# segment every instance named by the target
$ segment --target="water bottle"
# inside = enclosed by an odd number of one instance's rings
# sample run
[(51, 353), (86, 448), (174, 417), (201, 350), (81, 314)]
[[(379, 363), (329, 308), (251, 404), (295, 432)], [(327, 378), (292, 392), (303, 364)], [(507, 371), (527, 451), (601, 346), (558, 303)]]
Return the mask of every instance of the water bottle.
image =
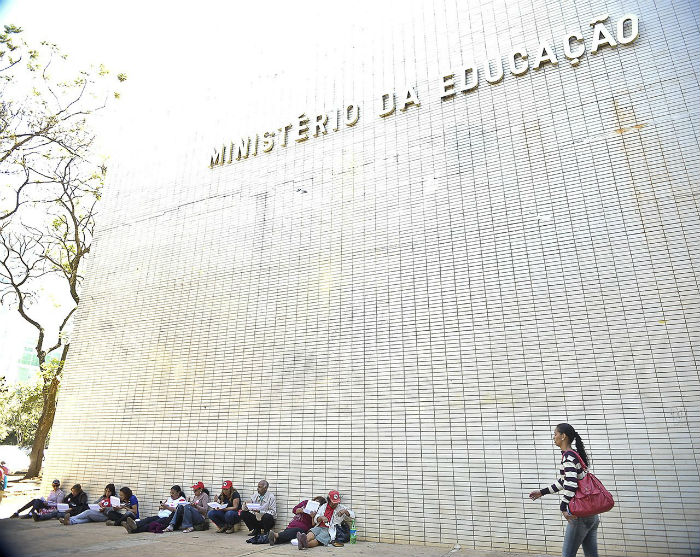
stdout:
[(357, 538), (357, 534), (355, 518), (354, 520), (353, 518), (350, 530), (350, 543), (352, 544), (356, 544)]

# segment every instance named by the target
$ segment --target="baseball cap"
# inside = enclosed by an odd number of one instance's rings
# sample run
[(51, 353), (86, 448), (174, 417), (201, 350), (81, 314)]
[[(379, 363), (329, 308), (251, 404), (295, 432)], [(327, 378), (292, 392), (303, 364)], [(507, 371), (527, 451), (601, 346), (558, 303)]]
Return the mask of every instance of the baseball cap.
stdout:
[(222, 485), (222, 489), (231, 489), (233, 486), (232, 482), (229, 480), (225, 480)]
[(329, 492), (328, 497), (330, 502), (336, 503), (340, 502), (341, 498), (339, 492), (335, 490), (333, 490)]
[(193, 490), (194, 489), (204, 489), (205, 486), (204, 486), (203, 482), (200, 481), (191, 486)]

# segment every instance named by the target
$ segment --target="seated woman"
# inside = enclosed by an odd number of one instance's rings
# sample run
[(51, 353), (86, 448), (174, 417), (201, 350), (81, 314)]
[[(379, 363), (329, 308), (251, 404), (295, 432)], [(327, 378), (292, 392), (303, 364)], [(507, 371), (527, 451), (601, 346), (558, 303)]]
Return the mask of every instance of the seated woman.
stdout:
[[(16, 511), (10, 518), (24, 518), (28, 519), (34, 517), (37, 521), (41, 511), (47, 511), (55, 513), (53, 516), (57, 516), (56, 507), (58, 503), (63, 503), (65, 498), (65, 494), (60, 488), (60, 481), (56, 479), (52, 481), (52, 490), (46, 498), (34, 499)], [(30, 509), (26, 515), (20, 517), (20, 513), (27, 509)]]
[(105, 487), (103, 495), (96, 503), (99, 507), (99, 510), (94, 510), (90, 509), (86, 510), (81, 513), (71, 517), (69, 512), (65, 514), (62, 523), (66, 525), (81, 524), (93, 521), (94, 522), (104, 522), (108, 520), (107, 513), (110, 509), (111, 505), (110, 497), (115, 496), (116, 494), (116, 489), (114, 484), (110, 483)]
[(121, 526), (127, 518), (138, 519), (139, 515), (139, 505), (138, 500), (129, 487), (125, 486), (119, 490), (120, 504), (107, 510), (107, 520), (105, 524), (107, 526)]
[(64, 515), (62, 520), (65, 525), (70, 518), (71, 517), (76, 516), (89, 509), (87, 493), (82, 490), (81, 484), (75, 484), (71, 489), (71, 491), (63, 502), (69, 505), (69, 510)]
[(328, 493), (328, 502), (320, 507), (315, 518), (316, 526), (310, 529), (308, 533), (301, 533), (297, 534), (298, 546), (299, 550), (322, 545), (342, 546), (344, 544), (336, 541), (336, 527), (343, 522), (346, 517), (355, 518), (355, 513), (344, 505), (340, 504), (341, 498), (338, 491), (333, 490)]
[(207, 515), (218, 528), (217, 533), (233, 533), (236, 523), (240, 522), (239, 511), (241, 507), (241, 500), (240, 495), (230, 480), (225, 480), (222, 485), (222, 492), (215, 498), (217, 503), (227, 506), (223, 509), (210, 510)]
[(180, 527), (183, 533), (189, 533), (195, 530), (195, 526), (204, 524), (210, 500), (209, 492), (201, 481), (191, 486), (194, 491), (194, 495), (188, 504), (184, 504), (178, 505), (176, 510), (171, 516), (169, 524), (163, 532), (171, 532)]
[(127, 517), (123, 525), (129, 534), (145, 532), (145, 531), (160, 532), (169, 524), (171, 518), (171, 514), (176, 511), (178, 505), (187, 502), (184, 493), (179, 485), (173, 485), (170, 490), (170, 495), (165, 501), (160, 503), (158, 515), (144, 518), (136, 522), (132, 517)]
[[(309, 500), (303, 500), (293, 508), (294, 518), (285, 529), (278, 533), (276, 533), (272, 530), (269, 531), (268, 538), (270, 545), (288, 543), (293, 539), (297, 538), (297, 534), (302, 533), (306, 533), (312, 526), (313, 519), (317, 512), (307, 513), (304, 510)], [(327, 501), (323, 496), (313, 497), (313, 501), (318, 502), (320, 506), (324, 505)]]

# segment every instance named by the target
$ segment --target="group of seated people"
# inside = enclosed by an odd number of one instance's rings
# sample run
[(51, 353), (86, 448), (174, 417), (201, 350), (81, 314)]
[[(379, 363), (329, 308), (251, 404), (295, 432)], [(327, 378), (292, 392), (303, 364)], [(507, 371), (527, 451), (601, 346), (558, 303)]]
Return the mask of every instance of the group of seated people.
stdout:
[[(277, 532), (273, 530), (277, 516), (276, 499), (265, 479), (258, 483), (256, 494), (244, 502), (230, 480), (223, 481), (220, 494), (212, 499), (208, 490), (201, 481), (191, 485), (195, 495), (188, 499), (179, 485), (172, 486), (168, 497), (161, 501), (156, 515), (140, 518), (138, 500), (129, 487), (122, 487), (117, 497), (114, 483), (105, 486), (103, 495), (93, 504), (88, 504), (88, 496), (79, 484), (75, 484), (67, 496), (61, 489), (59, 480), (54, 480), (49, 496), (32, 500), (13, 514), (11, 518), (32, 518), (37, 521), (58, 518), (64, 526), (92, 522), (104, 522), (109, 526), (123, 526), (129, 534), (145, 532), (171, 532), (178, 529), (185, 533), (208, 529), (210, 520), (217, 528), (216, 533), (233, 534), (238, 523), (242, 522), (250, 529), (248, 542), (256, 544), (265, 543), (272, 545), (293, 542), (300, 550), (321, 545), (341, 546), (348, 541), (349, 529), (343, 522), (355, 519), (355, 513), (342, 504), (339, 492), (331, 489), (327, 498), (319, 496), (299, 502), (292, 510), (294, 517), (284, 530)], [(29, 510), (24, 516), (19, 513)]]

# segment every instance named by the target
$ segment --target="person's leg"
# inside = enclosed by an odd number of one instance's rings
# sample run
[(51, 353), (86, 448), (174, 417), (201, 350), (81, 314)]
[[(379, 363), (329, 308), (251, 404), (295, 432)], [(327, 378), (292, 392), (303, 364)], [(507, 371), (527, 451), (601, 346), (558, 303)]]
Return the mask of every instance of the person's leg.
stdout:
[(568, 521), (562, 548), (562, 557), (576, 557), (576, 554), (588, 530), (583, 521), (583, 519), (578, 518), (574, 518)]
[(225, 512), (225, 523), (231, 527), (234, 526), (241, 521), (241, 518), (237, 511), (231, 510)]
[(99, 511), (87, 510), (82, 514), (85, 514), (90, 521), (95, 522), (105, 522), (107, 519), (107, 515)]
[(177, 528), (177, 524), (181, 522), (184, 511), (184, 507), (190, 505), (178, 505), (175, 511), (170, 515), (170, 519), (168, 522), (168, 527), (171, 527), (171, 530)]
[(81, 513), (75, 516), (69, 518), (69, 524), (73, 525), (76, 524), (81, 524), (86, 523), (91, 521), (88, 515), (89, 513), (94, 512), (89, 510)]
[(597, 540), (597, 532), (600, 521), (598, 514), (586, 519), (589, 530), (583, 540), (581, 545), (583, 549), (585, 557), (598, 557)]
[(191, 522), (192, 526), (195, 526), (200, 524), (204, 522), (206, 518), (196, 509), (197, 508), (191, 507)]
[[(178, 510), (181, 516), (181, 521), (180, 526), (182, 530), (188, 529), (193, 527), (193, 520), (192, 515), (193, 507), (190, 505), (179, 505)], [(199, 514), (196, 510), (197, 514)]]
[(139, 520), (136, 524), (136, 528), (131, 533), (140, 533), (148, 531), (150, 523), (156, 521), (161, 517), (156, 516), (152, 516)]
[(274, 517), (270, 514), (266, 513), (262, 515), (260, 522), (262, 531), (265, 533), (269, 531), (274, 525), (275, 521)]
[(223, 532), (224, 529), (226, 529), (225, 515), (224, 511), (218, 510), (210, 510), (207, 515), (210, 520), (216, 525), (219, 530), (219, 532)]
[(283, 530), (275, 535), (275, 544), (282, 544), (289, 543), (291, 540), (296, 538), (299, 532), (305, 533), (305, 529), (301, 528), (288, 528)]
[(240, 513), (241, 519), (252, 533), (259, 533), (260, 526), (260, 522), (255, 516), (252, 512), (245, 510)]
[(32, 507), (32, 511), (36, 501), (40, 501), (40, 499), (33, 499), (16, 511), (15, 514), (20, 515), (18, 514)]

